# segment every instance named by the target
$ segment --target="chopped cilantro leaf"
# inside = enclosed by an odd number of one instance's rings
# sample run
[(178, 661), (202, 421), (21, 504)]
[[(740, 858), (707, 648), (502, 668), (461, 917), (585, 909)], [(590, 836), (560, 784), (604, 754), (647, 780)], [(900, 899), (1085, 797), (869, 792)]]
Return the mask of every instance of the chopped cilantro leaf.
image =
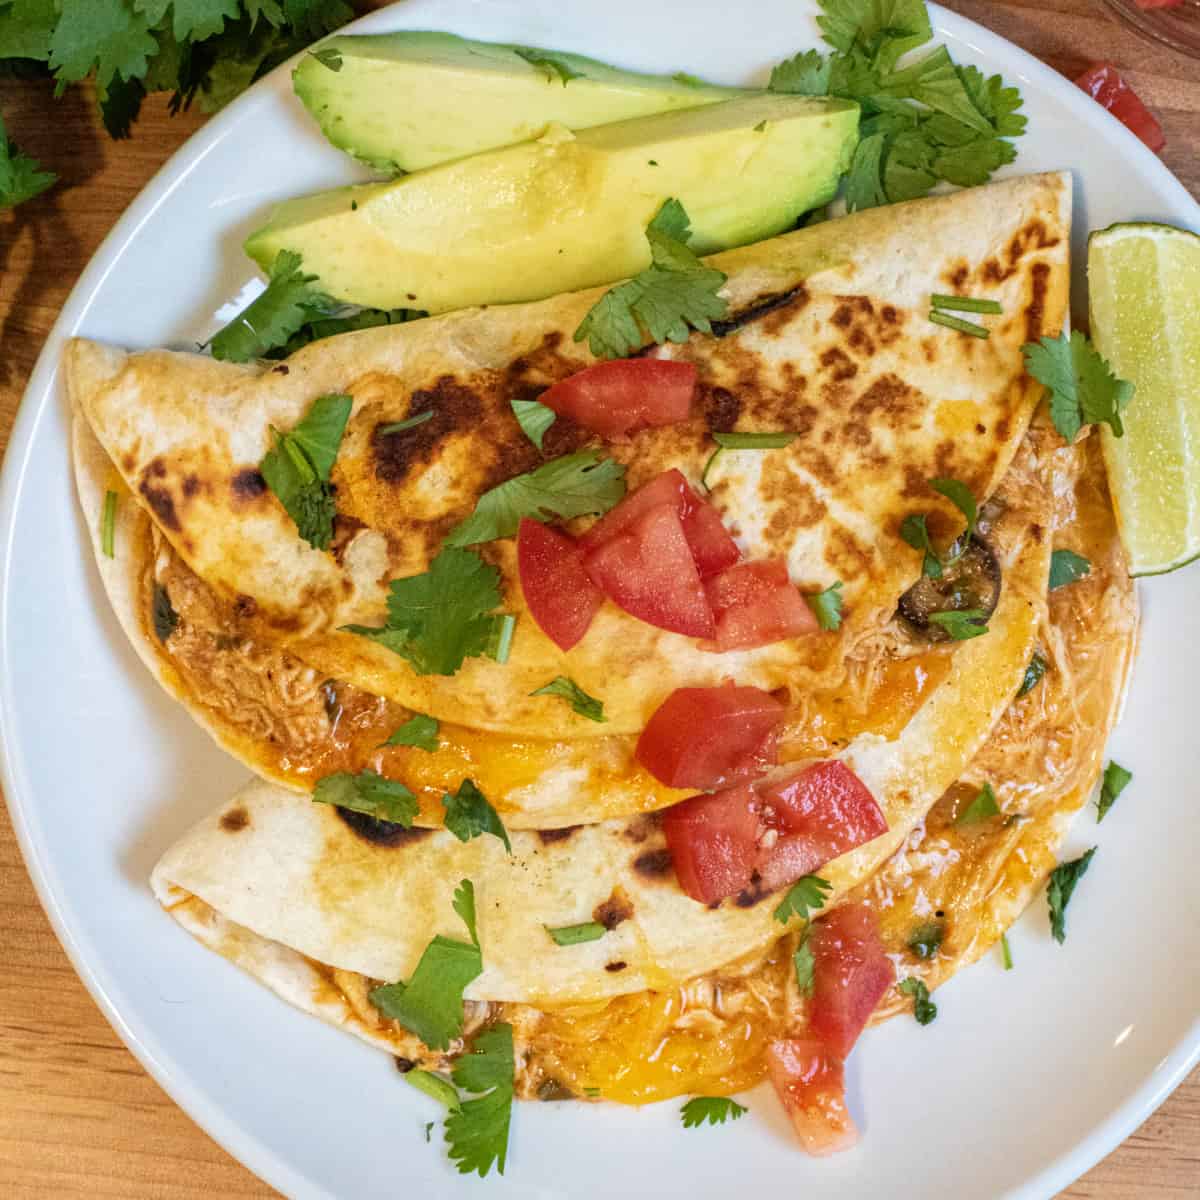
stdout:
[(384, 1016), (397, 1021), (432, 1049), (445, 1049), (462, 1033), (464, 1017), (463, 996), (465, 988), (482, 973), (482, 956), (478, 946), (438, 935), (428, 944), (408, 985), (399, 982), (380, 986), (369, 992), (368, 999)]
[(955, 824), (959, 826), (974, 824), (981, 822), (999, 814), (999, 809), (994, 791), (990, 782), (986, 782), (971, 802), (956, 819)]
[(801, 994), (805, 996), (813, 995), (815, 962), (812, 952), (809, 946), (809, 930), (807, 927), (793, 955), (793, 963), (798, 987)]
[(460, 1102), (460, 1106), (445, 1119), (445, 1133), (450, 1155), (461, 1173), (477, 1172), (484, 1178), (494, 1163), (501, 1175), (505, 1166), (514, 1091), (514, 1055), (511, 1025), (498, 1023), (477, 1036), (469, 1054), (458, 1059), (452, 1070), (453, 1082), (463, 1091), (482, 1094)]
[(804, 594), (804, 598), (809, 607), (817, 618), (820, 629), (828, 631), (835, 631), (840, 628), (842, 617), (842, 600), (841, 591), (843, 584), (839, 581), (821, 592), (814, 594)]
[(485, 833), (493, 835), (503, 843), (508, 853), (512, 852), (510, 840), (498, 814), (472, 780), (464, 779), (454, 794), (443, 793), (442, 802), (446, 809), (445, 826), (460, 842), (466, 842)]
[(1119, 796), (1132, 779), (1132, 773), (1114, 761), (1110, 760), (1103, 773), (1100, 796), (1097, 805), (1097, 823), (1102, 821)]
[(727, 278), (722, 272), (705, 266), (687, 246), (691, 227), (685, 210), (678, 200), (668, 199), (646, 229), (652, 256), (652, 265), (631, 279), (609, 290), (590, 310), (573, 336), (576, 342), (587, 340), (593, 354), (601, 358), (622, 358), (636, 351), (648, 340), (658, 343), (686, 341), (692, 328), (709, 334), (712, 320), (727, 315), (727, 302), (717, 294)]
[(958, 543), (965, 549), (966, 543), (975, 532), (978, 521), (978, 512), (976, 502), (970, 490), (961, 482), (952, 478), (937, 478), (929, 481), (931, 488), (951, 501), (963, 514), (967, 522), (966, 528)]
[(312, 310), (319, 315), (307, 317), (297, 331), (283, 344), (265, 352), (264, 357), (271, 359), (286, 358), (313, 342), (346, 333), (384, 326), (406, 323), (427, 316), (423, 311), (407, 309), (384, 310), (351, 306), (340, 306), (328, 311), (322, 308)]
[(1090, 562), (1085, 558), (1067, 549), (1057, 549), (1052, 552), (1049, 574), (1048, 589), (1052, 591), (1075, 582), (1087, 576), (1091, 569)]
[(109, 558), (113, 558), (115, 554), (115, 525), (119, 499), (117, 491), (106, 490), (102, 514), (100, 532), (102, 553)]
[(513, 47), (513, 52), (531, 65), (543, 71), (550, 83), (561, 81), (564, 87), (573, 79), (582, 77), (582, 73), (573, 69), (565, 58), (552, 52), (530, 47)]
[(768, 87), (771, 92), (822, 97), (829, 93), (832, 60), (816, 50), (809, 50), (797, 54), (781, 63), (773, 69)]
[(1038, 343), (1027, 343), (1023, 348), (1028, 373), (1049, 389), (1051, 417), (1059, 433), (1070, 443), (1085, 424), (1108, 423), (1115, 437), (1123, 436), (1122, 412), (1133, 397), (1134, 385), (1115, 376), (1107, 363), (1083, 333), (1075, 329), (1069, 336), (1065, 331), (1056, 339), (1044, 337)]
[(681, 1111), (681, 1118), (684, 1128), (694, 1128), (704, 1124), (717, 1125), (725, 1123), (729, 1119), (738, 1120), (749, 1110), (729, 1097), (696, 1097), (683, 1104)]
[(339, 772), (326, 776), (317, 782), (312, 797), (314, 801), (361, 813), (409, 828), (420, 809), (415, 796), (402, 782), (388, 779), (369, 769), (365, 769), (356, 775), (348, 772)]
[(274, 429), (275, 445), (260, 462), (260, 472), (293, 521), (301, 537), (315, 549), (324, 550), (331, 544), (336, 508), (329, 479), (352, 407), (352, 398), (347, 395), (325, 395), (316, 399), (303, 419), (286, 435)]
[(451, 1110), (459, 1106), (459, 1097), (457, 1091), (448, 1079), (439, 1074), (420, 1069), (413, 1069), (402, 1074), (405, 1081)]
[(1048, 665), (1046, 659), (1040, 654), (1035, 652), (1026, 668), (1021, 685), (1017, 693), (1017, 698), (1023, 697), (1035, 688), (1045, 675)]
[(57, 179), (57, 175), (41, 171), (37, 162), (22, 152), (8, 139), (4, 119), (0, 116), (0, 208), (13, 207), (32, 198), (48, 189)]
[(427, 1122), (424, 1126), (424, 1135), (426, 1143), (429, 1144), (431, 1140), (432, 1131), (434, 1127), (435, 1122)]
[(856, 148), (845, 186), (845, 196), (848, 209), (853, 212), (886, 204), (889, 200), (882, 180), (883, 158), (887, 143), (885, 134), (877, 132), (863, 137)]
[(478, 500), (473, 514), (450, 533), (445, 542), (448, 547), (462, 547), (515, 535), (524, 516), (545, 522), (551, 515), (566, 519), (587, 514), (604, 514), (625, 495), (624, 466), (590, 449), (547, 461), (533, 471), (513, 478), (484, 493)]
[(440, 727), (439, 721), (425, 714), (416, 714), (393, 732), (383, 744), (385, 746), (412, 746), (428, 752), (436, 751), (440, 744), (438, 736)]
[(328, 296), (311, 287), (317, 277), (303, 273), (301, 256), (291, 251), (280, 251), (272, 264), (267, 289), (210, 340), (213, 357), (224, 361), (243, 362), (264, 357), (271, 351), (283, 346), (309, 321), (326, 315), (335, 306)]
[(1006, 932), (1001, 934), (1000, 941), (1003, 969), (1007, 971), (1013, 969), (1013, 961), (1010, 947)]
[(1052, 935), (1057, 942), (1062, 944), (1066, 938), (1065, 913), (1076, 886), (1087, 870), (1096, 851), (1094, 846), (1079, 858), (1059, 865), (1050, 874), (1047, 890), (1047, 897)]
[(774, 912), (774, 919), (785, 925), (794, 916), (807, 921), (811, 910), (823, 908), (826, 897), (832, 886), (829, 882), (816, 875), (807, 875), (794, 883)]
[(545, 434), (557, 419), (557, 414), (551, 409), (538, 401), (528, 400), (511, 400), (512, 410), (523, 432), (537, 447), (539, 451), (543, 451), (543, 441)]
[(377, 433), (381, 436), (388, 436), (405, 431), (418, 426), (433, 418), (435, 412), (431, 409), (419, 413), (404, 420), (383, 425), (377, 428)]
[(531, 693), (530, 696), (557, 696), (568, 702), (575, 713), (596, 723), (605, 723), (607, 719), (603, 711), (603, 702), (589, 695), (570, 679), (563, 676), (558, 676), (547, 684)]
[(921, 980), (914, 977), (909, 977), (899, 983), (898, 987), (901, 992), (913, 997), (915, 1019), (921, 1026), (928, 1025), (936, 1018), (938, 1010), (936, 1004), (931, 1001), (927, 985)]
[(462, 919), (475, 946), (480, 946), (477, 930), (475, 898), (473, 882), (464, 878), (454, 892), (452, 906), (457, 915)]
[(913, 954), (922, 959), (931, 959), (936, 955), (942, 944), (945, 934), (945, 925), (940, 921), (932, 921), (921, 924), (914, 929), (907, 942), (908, 947)]
[(598, 940), (608, 931), (604, 925), (597, 922), (588, 922), (575, 925), (553, 928), (545, 925), (547, 933), (557, 945), (566, 947)]
[(467, 657), (479, 656), (487, 651), (501, 618), (489, 615), (500, 602), (499, 571), (468, 549), (445, 548), (432, 560), (426, 573), (391, 581), (387, 624), (381, 628), (347, 625), (346, 630), (376, 641), (409, 660), (417, 674), (453, 675)]
[(178, 626), (180, 621), (179, 615), (172, 606), (167, 588), (156, 581), (153, 588), (152, 603), (152, 620), (155, 633), (160, 642), (165, 644)]
[(941, 578), (943, 572), (941, 560), (928, 532), (925, 514), (911, 514), (904, 518), (900, 528), (901, 537), (911, 547), (924, 553), (922, 573), (932, 579)]
[(988, 632), (985, 612), (981, 609), (967, 609), (931, 613), (928, 618), (947, 632), (953, 640), (959, 641), (972, 639)]
[(143, 77), (147, 72), (150, 59), (158, 52), (158, 43), (150, 33), (151, 19), (122, 0), (61, 0), (59, 20), (49, 38), (49, 64), (60, 87), (82, 80), (94, 71), (97, 85), (105, 89), (115, 78), (128, 79)]

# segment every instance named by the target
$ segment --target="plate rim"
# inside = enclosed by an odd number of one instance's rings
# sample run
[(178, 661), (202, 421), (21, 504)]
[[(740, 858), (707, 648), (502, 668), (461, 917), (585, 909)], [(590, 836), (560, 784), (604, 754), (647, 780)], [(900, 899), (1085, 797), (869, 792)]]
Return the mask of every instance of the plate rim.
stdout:
[[(85, 320), (100, 286), (144, 225), (175, 190), (255, 108), (271, 102), (274, 87), (306, 51), (302, 51), (274, 69), (200, 128), (158, 169), (101, 242), (70, 293), (45, 340), (20, 402), (0, 470), (0, 639), (0, 781), (22, 858), (39, 900), (75, 972), (119, 1038), (176, 1106), (244, 1167), (287, 1196), (333, 1196), (327, 1190), (229, 1117), (219, 1103), (210, 1101), (168, 1049), (125, 1019), (102, 955), (76, 935), (70, 912), (60, 898), (57, 870), (37, 840), (27, 815), (31, 786), (7, 717), (15, 708), (8, 650), (11, 567), (18, 507), (36, 434), (56, 398), (62, 347)], [(1194, 210), (1193, 223), (1200, 233), (1200, 204), (1155, 153), (1067, 78), (1003, 36), (930, 0), (928, 4), (936, 38), (946, 35), (968, 44), (1010, 79), (1035, 84), (1065, 104), (1085, 124), (1098, 125), (1177, 206)], [(1200, 1015), (1189, 1030), (1129, 1098), (1083, 1138), (1005, 1194), (1015, 1200), (1056, 1194), (1114, 1150), (1166, 1100), (1200, 1061)], [(340, 28), (337, 33), (384, 32), (404, 1), (400, 0)]]

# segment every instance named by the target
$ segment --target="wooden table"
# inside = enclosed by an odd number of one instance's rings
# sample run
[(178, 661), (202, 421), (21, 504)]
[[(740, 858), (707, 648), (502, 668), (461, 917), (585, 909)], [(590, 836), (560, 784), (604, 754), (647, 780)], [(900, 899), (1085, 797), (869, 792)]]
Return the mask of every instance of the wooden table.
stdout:
[[(37, 1197), (117, 1197), (128, 1200), (271, 1196), (275, 1193), (221, 1150), (168, 1099), (121, 1044), (81, 985), (52, 933), (23, 866), (5, 811), (0, 809), (0, 1151), (0, 1194), (13, 1200)], [(20, 397), (43, 341), (76, 279), (112, 225), (162, 162), (202, 123), (198, 113), (168, 120), (163, 103), (151, 102), (130, 142), (112, 144), (99, 128), (89, 97), (77, 90), (53, 103), (48, 85), (0, 81), (0, 104), (13, 138), (63, 177), (59, 187), (46, 197), (0, 218), (0, 447), (7, 439)], [(1167, 164), (1200, 196), (1200, 65), (1141, 41), (1087, 0), (1025, 0), (1021, 4), (950, 0), (949, 7), (982, 22), (1071, 75), (1091, 60), (1111, 59), (1120, 65), (1147, 104), (1159, 114), (1168, 135)], [(1112, 1200), (1166, 1200), (1200, 1195), (1200, 1078), (1198, 1073), (1111, 1156), (1063, 1194)]]

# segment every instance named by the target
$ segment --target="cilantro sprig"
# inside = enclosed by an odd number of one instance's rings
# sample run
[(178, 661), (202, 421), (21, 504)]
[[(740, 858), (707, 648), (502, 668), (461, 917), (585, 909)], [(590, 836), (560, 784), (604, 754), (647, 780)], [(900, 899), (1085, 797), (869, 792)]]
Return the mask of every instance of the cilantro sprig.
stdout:
[(472, 939), (470, 943), (438, 935), (429, 943), (408, 983), (397, 982), (376, 987), (369, 994), (369, 1000), (383, 1015), (398, 1022), (432, 1049), (446, 1049), (462, 1032), (464, 1020), (464, 990), (482, 971), (482, 957), (475, 926), (474, 890), (469, 880), (463, 880), (454, 895), (454, 908), (464, 922)]
[(681, 1109), (681, 1120), (684, 1128), (694, 1128), (705, 1124), (716, 1125), (723, 1124), (729, 1119), (738, 1120), (749, 1110), (729, 1097), (695, 1097), (684, 1104)]
[(587, 341), (594, 356), (610, 359), (628, 356), (648, 342), (685, 342), (692, 329), (711, 333), (711, 321), (727, 316), (728, 304), (718, 293), (727, 278), (721, 271), (705, 266), (687, 245), (691, 234), (689, 218), (682, 204), (672, 197), (665, 202), (645, 230), (652, 257), (652, 265), (631, 279), (609, 290), (590, 310), (574, 334), (575, 342)]
[(1077, 329), (1068, 334), (1065, 330), (1058, 338), (1043, 337), (1039, 342), (1026, 344), (1023, 348), (1027, 372), (1049, 389), (1051, 419), (1060, 435), (1070, 443), (1085, 425), (1104, 423), (1109, 425), (1114, 436), (1121, 437), (1124, 432), (1121, 414), (1133, 398), (1135, 385), (1117, 377), (1086, 336)]
[(473, 552), (459, 548), (445, 548), (432, 560), (426, 573), (391, 581), (387, 622), (383, 627), (345, 626), (343, 630), (371, 639), (406, 658), (418, 674), (454, 675), (465, 659), (490, 653), (499, 660), (507, 656), (505, 642), (511, 639), (512, 615), (492, 613), (500, 605), (499, 571)]
[(842, 601), (841, 590), (844, 584), (840, 581), (816, 594), (804, 593), (803, 598), (817, 619), (820, 629), (827, 631), (835, 631), (839, 629), (842, 621)]
[(929, 533), (926, 514), (908, 514), (900, 525), (901, 537), (907, 544), (924, 553), (922, 573), (932, 579), (941, 579), (945, 569), (954, 565), (966, 550), (978, 524), (978, 505), (969, 488), (959, 480), (945, 477), (928, 480), (930, 488), (952, 502), (964, 516), (967, 526), (944, 554), (939, 553)]
[(915, 1019), (922, 1026), (927, 1025), (935, 1019), (938, 1011), (937, 1006), (930, 998), (930, 994), (927, 986), (923, 981), (915, 977), (908, 977), (899, 983), (898, 987), (900, 992), (913, 998)]
[(1067, 549), (1055, 549), (1052, 553), (1049, 573), (1048, 590), (1053, 591), (1078, 581), (1090, 574), (1091, 564), (1086, 558)]
[(605, 723), (607, 719), (604, 714), (603, 702), (587, 693), (568, 677), (558, 676), (533, 692), (530, 696), (556, 696), (567, 702), (575, 713), (596, 723)]
[(275, 443), (260, 462), (260, 470), (267, 484), (293, 520), (301, 537), (315, 549), (327, 550), (331, 542), (336, 509), (330, 477), (352, 407), (352, 397), (335, 394), (318, 397), (302, 420), (287, 434), (272, 428)]
[[(42, 193), (56, 182), (57, 176), (49, 172), (42, 171), (36, 161), (20, 151), (14, 143), (9, 140), (3, 118), (0, 116), (0, 208), (13, 207)], [(0, 38), (4, 28), (0, 24)], [(6, 19), (0, 14), (0, 23)]]
[(1047, 897), (1052, 935), (1059, 944), (1064, 943), (1066, 935), (1065, 914), (1076, 887), (1086, 872), (1096, 851), (1094, 846), (1077, 859), (1060, 864), (1050, 874), (1047, 889)]
[(846, 183), (847, 204), (853, 210), (922, 197), (942, 180), (965, 187), (985, 183), (996, 169), (1016, 158), (1011, 139), (1024, 133), (1021, 95), (996, 75), (988, 77), (975, 68), (956, 65), (945, 47), (939, 47), (908, 67), (897, 69), (900, 57), (929, 43), (934, 35), (923, 0), (822, 0), (819, 24), (832, 53), (808, 50), (776, 66), (768, 85), (771, 91), (816, 96), (831, 96), (857, 101), (862, 108), (861, 137)]
[(314, 801), (361, 813), (410, 828), (420, 808), (415, 796), (402, 782), (388, 779), (368, 768), (356, 774), (339, 772), (324, 777), (316, 783), (312, 797)]
[(794, 883), (774, 911), (774, 919), (785, 925), (794, 917), (807, 921), (811, 911), (823, 908), (827, 895), (832, 887), (831, 883), (816, 875), (807, 875)]
[(969, 804), (957, 818), (955, 822), (956, 826), (966, 826), (980, 823), (994, 816), (998, 815), (1000, 811), (995, 793), (990, 782), (985, 782), (980, 790)]
[(439, 736), (440, 724), (438, 720), (425, 714), (416, 714), (395, 730), (382, 745), (387, 746), (410, 746), (429, 752), (435, 752), (440, 746)]
[(1097, 824), (1102, 821), (1125, 788), (1132, 780), (1132, 773), (1111, 759), (1103, 772), (1100, 796), (1097, 802)]
[(514, 399), (510, 401), (512, 410), (522, 430), (531, 441), (542, 451), (544, 436), (557, 418), (557, 414), (547, 406), (536, 400), (526, 400)]
[(515, 1065), (512, 1028), (508, 1023), (497, 1023), (477, 1036), (470, 1052), (457, 1060), (452, 1070), (453, 1082), (461, 1092), (474, 1093), (472, 1098), (460, 1101), (458, 1108), (450, 1113), (445, 1121), (445, 1134), (450, 1156), (460, 1173), (476, 1172), (484, 1178), (494, 1164), (502, 1176), (505, 1167), (514, 1093)]
[(508, 834), (497, 812), (472, 780), (464, 779), (456, 792), (443, 794), (442, 802), (445, 807), (445, 826), (460, 842), (466, 842), (485, 833), (494, 836), (503, 843), (507, 851), (511, 854), (512, 848)]
[(624, 466), (590, 449), (550, 460), (530, 472), (515, 477), (485, 492), (478, 500), (473, 514), (450, 533), (445, 542), (448, 547), (463, 547), (515, 535), (522, 518), (527, 517), (542, 521), (554, 516), (565, 519), (585, 515), (606, 513), (625, 495)]

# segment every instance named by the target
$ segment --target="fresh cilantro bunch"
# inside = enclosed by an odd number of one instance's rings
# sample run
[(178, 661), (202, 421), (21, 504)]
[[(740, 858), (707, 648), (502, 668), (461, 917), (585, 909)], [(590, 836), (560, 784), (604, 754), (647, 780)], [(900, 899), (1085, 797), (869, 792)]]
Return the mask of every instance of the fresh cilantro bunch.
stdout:
[[(147, 93), (172, 92), (171, 109), (176, 113), (197, 99), (207, 111), (216, 111), (260, 76), (299, 50), (350, 20), (355, 15), (347, 0), (0, 0), (0, 63), (18, 64), (24, 69), (34, 65), (53, 75), (60, 92), (73, 83), (93, 78), (105, 127), (114, 138), (127, 138)], [(8, 143), (0, 124), (0, 207), (12, 206), (38, 194), (54, 180)]]
[(801, 53), (775, 67), (769, 83), (770, 90), (785, 93), (835, 97), (857, 101), (862, 109), (861, 137), (846, 183), (847, 206), (854, 210), (923, 197), (941, 180), (966, 187), (985, 183), (997, 168), (1014, 160), (1016, 152), (1010, 139), (1023, 133), (1027, 119), (1018, 112), (1023, 102), (1016, 88), (1006, 86), (999, 75), (987, 77), (973, 66), (957, 66), (942, 46), (905, 68), (897, 69), (899, 58), (931, 41), (932, 31), (924, 0), (821, 0), (822, 16), (817, 20), (833, 52), (825, 56), (816, 49)]

